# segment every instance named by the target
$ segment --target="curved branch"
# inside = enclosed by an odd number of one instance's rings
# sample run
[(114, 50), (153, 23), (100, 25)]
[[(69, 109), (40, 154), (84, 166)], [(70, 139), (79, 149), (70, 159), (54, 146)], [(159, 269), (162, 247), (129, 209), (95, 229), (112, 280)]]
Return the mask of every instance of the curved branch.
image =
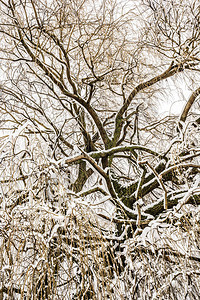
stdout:
[(180, 121), (185, 122), (186, 119), (188, 115), (189, 111), (191, 108), (194, 102), (198, 95), (200, 95), (200, 87), (196, 89), (191, 95), (184, 108), (182, 113), (180, 117)]
[(96, 159), (98, 158), (102, 158), (106, 157), (111, 156), (116, 153), (125, 152), (129, 151), (132, 152), (137, 158), (137, 153), (136, 155), (135, 150), (138, 150), (146, 152), (153, 155), (157, 157), (161, 157), (161, 154), (144, 146), (139, 145), (135, 144), (136, 145), (126, 146), (120, 146), (114, 147), (110, 149), (101, 151), (92, 152), (91, 151), (90, 156)]
[(160, 81), (168, 78), (179, 72), (181, 72), (185, 69), (191, 68), (190, 67), (190, 65), (186, 65), (184, 68), (181, 64), (174, 65), (174, 64), (173, 60), (172, 62), (168, 69), (162, 73), (145, 82), (141, 83), (136, 87), (135, 87), (129, 95), (126, 101), (119, 111), (116, 117), (115, 124), (115, 130), (112, 142), (113, 142), (114, 146), (116, 144), (121, 134), (122, 127), (124, 122), (123, 115), (127, 110), (133, 99), (138, 93), (146, 88), (151, 86)]

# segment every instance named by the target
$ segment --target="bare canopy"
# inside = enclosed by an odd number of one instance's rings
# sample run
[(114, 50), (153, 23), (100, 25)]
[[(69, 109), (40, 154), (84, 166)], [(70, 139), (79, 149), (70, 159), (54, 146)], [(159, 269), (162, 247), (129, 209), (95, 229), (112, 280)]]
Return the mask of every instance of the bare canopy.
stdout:
[[(193, 288), (183, 291), (192, 300), (199, 287), (198, 274), (192, 274), (195, 264), (199, 264), (198, 245), (197, 240), (200, 197), (199, 177), (200, 159), (199, 105), (200, 37), (200, 6), (198, 0), (136, 0), (124, 1), (102, 0), (57, 0), (0, 0), (0, 56), (1, 92), (0, 101), (1, 159), (0, 172), (1, 194), (0, 205), (2, 217), (0, 232), (0, 251), (3, 258), (1, 264), (4, 279), (0, 291), (0, 300), (7, 294), (13, 297), (46, 299), (105, 299), (142, 299), (142, 293), (147, 293), (147, 299), (163, 299), (163, 287), (167, 281), (168, 299), (182, 290), (182, 278), (175, 274), (176, 288), (169, 281), (172, 264), (180, 259), (182, 265), (189, 256), (189, 269)], [(161, 115), (159, 106), (177, 100), (185, 101), (181, 115)], [(188, 238), (193, 248), (192, 253), (182, 251), (171, 243), (172, 236), (181, 240), (187, 230), (194, 230), (193, 236)], [(152, 268), (157, 269), (156, 256), (161, 257), (161, 280), (154, 276), (155, 287), (145, 288), (146, 281), (151, 286), (151, 271), (146, 269), (146, 258), (151, 260)], [(154, 238), (145, 243), (156, 226), (162, 227), (161, 242)], [(192, 223), (188, 211), (189, 207), (194, 214)], [(173, 100), (174, 90), (178, 98)], [(20, 265), (21, 269), (18, 274), (16, 268)]]

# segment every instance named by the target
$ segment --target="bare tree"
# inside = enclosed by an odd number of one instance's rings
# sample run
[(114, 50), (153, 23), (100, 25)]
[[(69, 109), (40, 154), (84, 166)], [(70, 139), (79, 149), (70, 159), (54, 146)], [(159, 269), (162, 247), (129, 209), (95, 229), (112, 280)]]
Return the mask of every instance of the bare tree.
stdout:
[[(1, 196), (0, 200), (1, 214), (0, 233), (1, 275), (0, 299), (184, 299), (197, 299), (199, 288), (199, 219), (200, 215), (199, 154), (199, 97), (200, 6), (197, 0), (164, 0), (98, 1), (82, 0), (60, 1), (22, 0), (0, 1), (0, 24), (1, 94), (0, 103), (1, 125)], [(157, 106), (173, 97), (174, 89), (180, 99), (186, 102), (181, 114), (162, 117)], [(185, 97), (186, 90), (190, 90), (190, 97)]]

